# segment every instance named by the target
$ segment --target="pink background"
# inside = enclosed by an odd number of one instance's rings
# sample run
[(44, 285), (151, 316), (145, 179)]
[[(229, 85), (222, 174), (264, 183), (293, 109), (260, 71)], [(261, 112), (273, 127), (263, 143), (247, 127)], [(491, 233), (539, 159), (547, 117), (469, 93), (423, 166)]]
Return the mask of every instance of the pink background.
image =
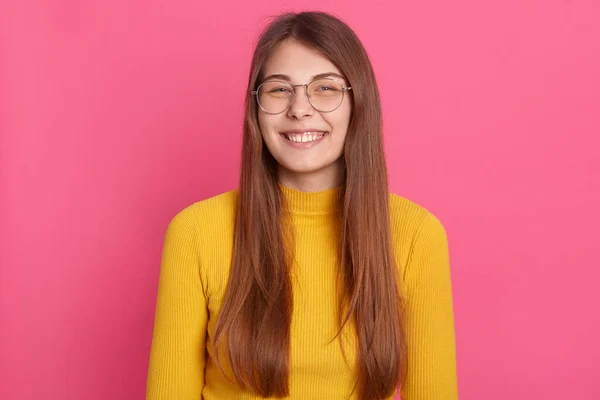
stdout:
[(336, 13), (356, 30), (372, 58), (382, 93), (391, 190), (429, 208), (442, 220), (449, 234), (455, 307), (460, 399), (468, 400), (525, 399), (600, 399), (599, 235), (600, 207), (600, 6), (599, 1), (518, 0), (405, 1), (291, 1), (275, 6), (273, 1), (236, 2), (170, 1), (14, 1), (0, 5), (0, 399), (120, 400), (144, 398), (162, 242), (168, 221), (185, 205), (236, 187), (240, 152), (242, 107), (253, 41), (268, 16), (284, 10), (319, 9)]

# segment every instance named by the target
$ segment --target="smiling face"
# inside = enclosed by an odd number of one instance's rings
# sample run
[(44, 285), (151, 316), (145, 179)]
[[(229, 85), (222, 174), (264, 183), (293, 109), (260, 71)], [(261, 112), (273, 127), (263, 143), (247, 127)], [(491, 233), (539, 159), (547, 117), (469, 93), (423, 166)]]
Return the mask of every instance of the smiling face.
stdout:
[[(305, 191), (315, 191), (328, 189), (339, 185), (343, 178), (343, 149), (351, 114), (351, 92), (346, 92), (339, 107), (331, 112), (319, 112), (307, 100), (304, 87), (297, 86), (295, 99), (287, 110), (279, 114), (271, 115), (259, 109), (258, 120), (262, 136), (269, 151), (278, 163), (278, 177), (280, 182), (290, 188)], [(293, 40), (288, 39), (282, 42), (270, 56), (264, 66), (264, 83), (275, 79), (287, 81), (291, 86), (306, 84), (312, 81), (314, 77), (325, 74), (345, 87), (350, 85), (342, 76), (341, 71), (330, 61), (315, 51)]]

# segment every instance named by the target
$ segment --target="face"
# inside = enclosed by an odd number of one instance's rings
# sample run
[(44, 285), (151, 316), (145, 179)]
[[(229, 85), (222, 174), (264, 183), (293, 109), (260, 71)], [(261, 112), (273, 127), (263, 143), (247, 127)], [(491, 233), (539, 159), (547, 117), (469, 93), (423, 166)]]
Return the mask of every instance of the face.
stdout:
[[(351, 114), (351, 92), (345, 92), (340, 106), (332, 112), (321, 112), (312, 107), (307, 99), (304, 87), (297, 86), (295, 99), (287, 110), (277, 115), (268, 114), (259, 109), (258, 120), (263, 139), (268, 149), (278, 163), (279, 181), (287, 186), (298, 189), (324, 189), (337, 186), (343, 177), (343, 164), (341, 158)], [(330, 77), (346, 87), (351, 85), (342, 77), (342, 73), (332, 62), (313, 50), (293, 40), (286, 40), (280, 44), (267, 60), (264, 69), (265, 82), (274, 79), (285, 80), (280, 77), (268, 78), (272, 75), (286, 75), (291, 85), (308, 84), (315, 75), (330, 73)]]

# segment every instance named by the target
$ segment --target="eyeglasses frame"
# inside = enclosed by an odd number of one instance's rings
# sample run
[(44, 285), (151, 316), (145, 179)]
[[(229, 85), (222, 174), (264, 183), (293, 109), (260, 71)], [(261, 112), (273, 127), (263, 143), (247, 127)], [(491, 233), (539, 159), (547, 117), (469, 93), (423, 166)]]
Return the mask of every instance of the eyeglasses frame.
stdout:
[[(258, 86), (256, 90), (251, 91), (251, 95), (256, 96), (257, 103), (261, 110), (267, 114), (272, 115), (277, 115), (289, 110), (289, 109), (295, 100), (296, 94), (296, 87), (305, 87), (304, 93), (310, 105), (317, 111), (327, 113), (332, 112), (336, 110), (340, 107), (343, 102), (345, 92), (346, 92), (352, 89), (352, 87), (346, 87), (342, 84), (336, 80), (331, 78), (317, 78), (319, 79), (314, 79), (308, 83), (304, 84), (291, 85), (290, 83), (282, 80), (278, 80), (274, 79), (263, 82)], [(337, 107), (332, 110), (328, 111), (323, 111), (314, 106), (308, 94), (308, 86), (314, 82), (320, 80), (330, 80), (339, 84), (342, 86), (342, 97)], [(288, 106), (283, 110), (276, 113), (272, 113), (265, 110), (260, 103), (258, 99), (258, 94), (260, 90), (261, 86), (270, 82), (281, 82), (287, 85), (292, 88), (292, 97), (290, 98)]]

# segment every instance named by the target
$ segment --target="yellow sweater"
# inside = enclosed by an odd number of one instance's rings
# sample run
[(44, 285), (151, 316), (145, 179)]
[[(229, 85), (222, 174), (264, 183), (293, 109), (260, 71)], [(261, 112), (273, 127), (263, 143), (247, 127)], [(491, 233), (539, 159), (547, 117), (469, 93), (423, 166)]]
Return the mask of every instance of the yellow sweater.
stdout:
[[(212, 357), (214, 350), (211, 341), (230, 270), (237, 189), (188, 206), (174, 217), (168, 227), (163, 250), (147, 385), (147, 400), (252, 399), (260, 398), (244, 392), (222, 375)], [(357, 378), (356, 372), (350, 366), (356, 354), (346, 348), (349, 365), (345, 360), (337, 340), (331, 341), (337, 331), (335, 287), (336, 271), (335, 231), (332, 214), (339, 188), (313, 193), (300, 192), (281, 186), (290, 207), (296, 231), (296, 263), (298, 269), (294, 274), (294, 306), (292, 318), (290, 390), (292, 399), (356, 399), (356, 391), (350, 396)], [(447, 238), (444, 227), (434, 215), (421, 206), (395, 194), (390, 194), (390, 215), (395, 258), (403, 280), (403, 292), (407, 300), (408, 376), (401, 392), (402, 400), (457, 400), (454, 324)]]

